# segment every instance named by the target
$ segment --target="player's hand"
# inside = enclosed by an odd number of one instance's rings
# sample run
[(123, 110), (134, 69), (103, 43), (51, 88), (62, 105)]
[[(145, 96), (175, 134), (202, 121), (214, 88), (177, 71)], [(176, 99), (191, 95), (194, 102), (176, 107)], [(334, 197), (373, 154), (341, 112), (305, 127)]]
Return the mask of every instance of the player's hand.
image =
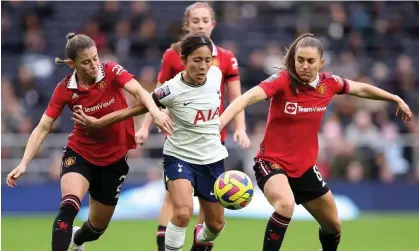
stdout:
[(240, 147), (241, 148), (248, 148), (250, 145), (250, 139), (249, 139), (247, 134), (245, 130), (244, 130), (239, 129), (235, 131), (233, 135), (233, 141), (237, 143)]
[(145, 129), (141, 127), (136, 133), (135, 135), (136, 143), (142, 146), (147, 140), (149, 135), (149, 130), (147, 129)]
[(412, 117), (412, 113), (408, 105), (400, 98), (399, 98), (397, 102), (398, 107), (396, 112), (396, 116), (399, 116), (400, 113), (402, 116), (402, 120), (405, 121), (410, 121)]
[(101, 126), (101, 125), (100, 121), (96, 118), (85, 114), (82, 109), (78, 109), (73, 112), (73, 115), (71, 119), (76, 122), (76, 124), (80, 125), (87, 128), (100, 128)]
[[(161, 111), (165, 113), (170, 117), (170, 111), (169, 113), (168, 109), (162, 109)], [(161, 134), (162, 130), (157, 124), (156, 126), (159, 134), (160, 132)]]
[(24, 174), (26, 170), (26, 166), (21, 164), (17, 167), (7, 175), (6, 181), (8, 186), (11, 187), (15, 187), (17, 179), (18, 179)]
[(155, 115), (152, 114), (154, 122), (157, 126), (167, 134), (170, 135), (172, 135), (173, 131), (173, 122), (169, 116), (169, 115), (162, 111), (160, 111)]

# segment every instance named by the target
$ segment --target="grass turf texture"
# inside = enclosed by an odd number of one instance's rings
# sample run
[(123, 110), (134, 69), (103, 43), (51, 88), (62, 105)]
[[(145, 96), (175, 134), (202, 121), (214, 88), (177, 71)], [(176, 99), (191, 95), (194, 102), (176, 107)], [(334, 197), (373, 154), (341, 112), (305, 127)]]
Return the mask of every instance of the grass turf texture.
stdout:
[[(365, 214), (355, 221), (347, 221), (343, 223), (343, 233), (339, 251), (419, 251), (419, 214)], [(52, 222), (55, 216), (3, 216), (1, 224), (1, 251), (50, 251)], [(129, 221), (116, 221), (111, 223), (107, 231), (98, 241), (86, 244), (86, 251), (157, 251), (155, 237), (157, 226), (156, 220), (131, 220)], [(226, 229), (216, 241), (215, 251), (257, 251), (262, 250), (262, 240), (264, 233), (266, 220), (240, 219), (227, 219)], [(320, 244), (318, 240), (318, 227), (315, 221), (292, 221), (289, 228), (281, 250), (290, 251), (318, 251)], [(193, 227), (189, 227), (186, 238), (186, 242), (183, 250), (189, 250), (192, 241)], [(81, 226), (82, 222), (76, 220), (75, 225)], [(193, 218), (191, 225), (196, 222)]]

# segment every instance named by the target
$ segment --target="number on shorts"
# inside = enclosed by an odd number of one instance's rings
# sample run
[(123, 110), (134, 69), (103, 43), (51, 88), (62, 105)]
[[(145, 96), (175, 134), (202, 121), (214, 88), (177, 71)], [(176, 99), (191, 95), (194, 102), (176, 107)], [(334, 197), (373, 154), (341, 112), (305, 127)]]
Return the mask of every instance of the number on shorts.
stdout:
[(313, 170), (317, 177), (320, 182), (324, 181), (323, 180), (323, 179), (320, 172), (319, 171), (316, 165), (313, 167)]
[(126, 175), (122, 175), (119, 179), (119, 181), (121, 181), (119, 186), (117, 187), (116, 192), (115, 198), (119, 198), (119, 196), (121, 189), (122, 185), (126, 178)]

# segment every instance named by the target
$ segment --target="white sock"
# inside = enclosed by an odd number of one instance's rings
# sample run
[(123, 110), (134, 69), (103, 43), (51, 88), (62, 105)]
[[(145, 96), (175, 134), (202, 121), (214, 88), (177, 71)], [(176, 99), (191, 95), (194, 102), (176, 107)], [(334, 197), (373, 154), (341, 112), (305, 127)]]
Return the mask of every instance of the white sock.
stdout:
[(220, 232), (216, 233), (213, 233), (206, 225), (204, 221), (203, 228), (199, 233), (197, 238), (199, 243), (201, 243), (205, 244), (209, 242), (214, 241), (218, 236), (224, 229), (225, 227), (225, 222), (223, 228)]
[(166, 229), (165, 238), (165, 251), (181, 251), (184, 244), (186, 228), (179, 227), (169, 222)]

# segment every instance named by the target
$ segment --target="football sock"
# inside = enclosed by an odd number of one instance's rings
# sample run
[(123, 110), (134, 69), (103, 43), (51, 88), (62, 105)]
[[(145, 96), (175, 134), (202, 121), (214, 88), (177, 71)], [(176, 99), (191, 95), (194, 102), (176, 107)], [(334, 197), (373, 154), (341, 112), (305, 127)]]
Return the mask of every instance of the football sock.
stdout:
[(199, 232), (197, 239), (199, 243), (201, 243), (205, 244), (209, 242), (214, 241), (223, 230), (224, 230), (225, 224), (224, 224), (223, 228), (220, 232), (216, 233), (212, 232), (207, 226), (205, 222), (203, 225), (203, 229)]
[(94, 228), (89, 221), (90, 220), (86, 220), (80, 230), (78, 230), (75, 234), (74, 239), (74, 243), (79, 246), (86, 242), (88, 242), (96, 240), (105, 232), (106, 228), (101, 230)]
[(165, 251), (165, 238), (166, 226), (160, 225), (158, 227), (156, 236), (157, 240), (158, 251)]
[(271, 215), (271, 216), (267, 224), (264, 238), (263, 251), (278, 251), (280, 248), (285, 235), (286, 231), (291, 219), (283, 216), (275, 212)]
[(73, 222), (80, 208), (80, 201), (77, 196), (71, 195), (66, 195), (61, 201), (59, 212), (53, 223), (52, 238), (52, 251), (67, 251), (68, 248), (71, 241), (72, 234)]
[(319, 239), (321, 243), (323, 251), (336, 251), (340, 242), (341, 232), (333, 234), (329, 234), (324, 232), (320, 227), (319, 230)]
[(166, 229), (165, 240), (165, 251), (173, 251), (182, 250), (183, 244), (184, 246), (186, 228), (184, 228), (176, 226), (170, 222), (169, 223)]

